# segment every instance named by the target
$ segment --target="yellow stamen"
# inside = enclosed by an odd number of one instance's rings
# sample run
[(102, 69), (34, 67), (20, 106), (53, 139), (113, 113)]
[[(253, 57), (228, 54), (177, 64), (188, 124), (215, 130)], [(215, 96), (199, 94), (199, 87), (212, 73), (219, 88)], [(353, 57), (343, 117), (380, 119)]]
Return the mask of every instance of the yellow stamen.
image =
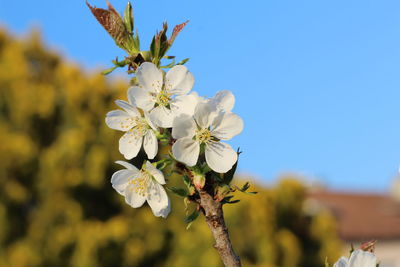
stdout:
[(148, 188), (150, 184), (151, 176), (147, 171), (143, 170), (141, 170), (139, 176), (130, 180), (128, 184), (132, 185), (131, 189), (138, 194), (142, 196), (146, 196), (148, 191)]
[(149, 126), (146, 120), (143, 118), (136, 117), (135, 119), (134, 117), (134, 121), (136, 125), (129, 131), (130, 133), (140, 137), (145, 136), (147, 132), (150, 127)]
[(168, 106), (170, 102), (171, 98), (171, 94), (166, 91), (167, 90), (161, 90), (156, 97), (156, 103), (160, 106)]
[(212, 137), (209, 129), (200, 129), (196, 131), (195, 139), (199, 142), (202, 143), (206, 143), (210, 141)]

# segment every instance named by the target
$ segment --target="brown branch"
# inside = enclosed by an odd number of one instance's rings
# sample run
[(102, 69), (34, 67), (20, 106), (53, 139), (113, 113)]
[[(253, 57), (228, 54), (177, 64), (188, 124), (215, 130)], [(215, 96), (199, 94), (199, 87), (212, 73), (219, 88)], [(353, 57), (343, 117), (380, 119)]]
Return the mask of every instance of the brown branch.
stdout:
[(240, 259), (234, 252), (227, 228), (225, 224), (223, 213), (222, 204), (218, 201), (213, 198), (207, 191), (201, 189), (198, 190), (200, 197), (200, 205), (205, 216), (208, 225), (213, 235), (215, 240), (215, 244), (214, 246), (217, 250), (223, 262), (226, 267), (240, 267), (241, 265)]

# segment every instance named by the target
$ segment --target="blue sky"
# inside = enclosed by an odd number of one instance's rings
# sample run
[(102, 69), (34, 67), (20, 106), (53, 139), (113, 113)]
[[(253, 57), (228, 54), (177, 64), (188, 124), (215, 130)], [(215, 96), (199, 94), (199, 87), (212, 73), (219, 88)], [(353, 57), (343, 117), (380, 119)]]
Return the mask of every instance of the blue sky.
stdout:
[[(184, 1), (179, 0), (159, 1), (138, 0), (133, 2), (136, 26), (141, 36), (142, 48), (147, 48), (151, 37), (165, 20), (172, 26), (190, 19), (190, 23), (177, 39), (170, 53), (180, 59), (191, 57), (187, 65), (196, 77), (195, 90), (203, 95), (212, 96), (216, 91), (226, 89), (233, 91), (237, 98), (235, 110), (245, 121), (245, 131), (230, 143), (243, 149), (239, 165), (242, 172), (255, 174), (267, 182), (273, 181), (280, 173), (293, 172), (315, 178), (336, 189), (349, 190), (385, 191), (390, 185), (400, 163), (400, 126), (399, 121), (400, 101), (400, 1), (341, 0), (333, 1), (310, 0), (304, 1), (233, 1)], [(115, 47), (111, 39), (92, 16), (83, 1), (29, 1), (25, 0), (13, 1), (0, 0), (0, 24), (6, 25), (13, 33), (24, 34), (34, 25), (39, 26), (47, 43), (87, 69), (106, 68), (115, 56), (124, 56), (124, 52)], [(122, 12), (127, 1), (111, 0), (115, 8)], [(106, 7), (105, 1), (91, 0), (92, 4), (98, 7)]]

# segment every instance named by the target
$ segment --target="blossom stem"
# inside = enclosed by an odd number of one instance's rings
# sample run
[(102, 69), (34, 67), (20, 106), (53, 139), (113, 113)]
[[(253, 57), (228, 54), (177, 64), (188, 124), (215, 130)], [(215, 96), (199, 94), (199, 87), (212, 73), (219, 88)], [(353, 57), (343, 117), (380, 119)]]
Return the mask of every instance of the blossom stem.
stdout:
[(235, 253), (229, 236), (228, 229), (225, 223), (222, 206), (221, 202), (214, 199), (207, 191), (202, 189), (198, 190), (200, 197), (200, 205), (205, 216), (206, 221), (212, 233), (215, 240), (215, 248), (218, 252), (223, 262), (226, 267), (240, 267), (241, 265), (240, 258)]

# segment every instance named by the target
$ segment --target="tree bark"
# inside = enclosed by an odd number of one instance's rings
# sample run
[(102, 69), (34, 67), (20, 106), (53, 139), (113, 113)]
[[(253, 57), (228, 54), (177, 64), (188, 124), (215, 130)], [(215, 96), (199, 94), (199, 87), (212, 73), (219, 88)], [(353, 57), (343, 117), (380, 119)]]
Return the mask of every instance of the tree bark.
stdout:
[(241, 267), (240, 258), (234, 252), (227, 228), (225, 224), (223, 212), (222, 205), (219, 201), (215, 200), (208, 192), (203, 190), (199, 190), (200, 198), (200, 205), (203, 210), (205, 217), (207, 223), (213, 235), (215, 240), (215, 244), (214, 246), (218, 252), (223, 262), (226, 267)]

